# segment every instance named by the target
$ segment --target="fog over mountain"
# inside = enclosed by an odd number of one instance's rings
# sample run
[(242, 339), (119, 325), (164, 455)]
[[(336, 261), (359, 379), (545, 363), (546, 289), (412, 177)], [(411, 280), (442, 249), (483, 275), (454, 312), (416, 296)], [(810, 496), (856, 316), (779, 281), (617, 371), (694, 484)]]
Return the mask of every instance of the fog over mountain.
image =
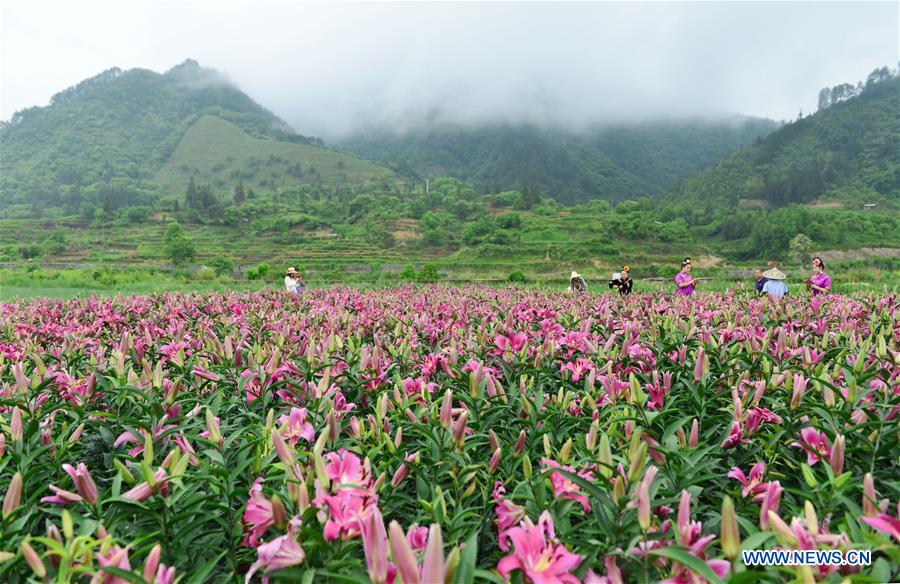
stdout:
[(899, 5), (895, 3), (529, 3), (429, 3), (301, 4), (258, 2), (102, 2), (54, 3), (8, 0), (1, 7), (0, 115), (5, 121), (22, 108), (46, 104), (53, 93), (112, 66), (149, 68), (161, 72), (188, 57), (224, 72), (249, 95), (303, 133), (334, 139), (369, 128), (402, 130), (428, 123), (530, 122), (576, 128), (605, 123), (694, 116), (719, 117), (734, 113), (787, 120), (815, 109), (818, 89), (865, 76), (873, 68), (897, 63)]

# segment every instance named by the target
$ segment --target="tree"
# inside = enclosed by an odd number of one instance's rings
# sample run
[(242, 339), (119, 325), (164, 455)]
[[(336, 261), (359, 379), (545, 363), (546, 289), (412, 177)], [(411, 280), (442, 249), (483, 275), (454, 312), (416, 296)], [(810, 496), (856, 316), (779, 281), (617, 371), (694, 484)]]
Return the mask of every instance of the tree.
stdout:
[(235, 188), (233, 194), (233, 198), (235, 206), (239, 207), (245, 202), (246, 198), (242, 179)]
[(166, 254), (172, 261), (176, 265), (181, 264), (193, 258), (195, 254), (195, 247), (193, 241), (187, 234), (182, 226), (178, 222), (173, 222), (168, 225), (165, 237), (165, 250)]
[(197, 204), (197, 190), (195, 182), (193, 176), (190, 176), (189, 183), (186, 191), (185, 202), (185, 206), (191, 209), (196, 208)]
[(810, 238), (804, 234), (800, 233), (793, 238), (791, 240), (789, 244), (789, 253), (792, 259), (801, 263), (805, 263), (808, 261), (813, 244)]

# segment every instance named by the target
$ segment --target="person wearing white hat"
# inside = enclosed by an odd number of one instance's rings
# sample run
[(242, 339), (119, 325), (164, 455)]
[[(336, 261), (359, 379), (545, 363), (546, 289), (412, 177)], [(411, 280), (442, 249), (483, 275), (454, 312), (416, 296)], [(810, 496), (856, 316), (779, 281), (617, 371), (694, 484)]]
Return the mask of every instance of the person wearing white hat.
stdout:
[(570, 291), (573, 293), (581, 293), (587, 291), (587, 285), (583, 277), (576, 271), (572, 271), (570, 278)]
[(285, 287), (288, 292), (294, 294), (298, 294), (303, 288), (303, 280), (298, 270), (291, 266), (287, 271), (284, 280)]
[(779, 300), (788, 292), (788, 288), (784, 281), (787, 276), (775, 266), (763, 273), (763, 277), (767, 279), (762, 288), (762, 292), (768, 296), (770, 300)]

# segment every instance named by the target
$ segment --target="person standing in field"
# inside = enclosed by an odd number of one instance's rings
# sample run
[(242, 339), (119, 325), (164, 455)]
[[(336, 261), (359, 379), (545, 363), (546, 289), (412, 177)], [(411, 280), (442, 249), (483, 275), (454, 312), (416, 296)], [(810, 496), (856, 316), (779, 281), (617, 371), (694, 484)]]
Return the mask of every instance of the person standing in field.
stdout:
[(632, 292), (633, 285), (633, 281), (630, 277), (630, 266), (624, 265), (620, 273), (614, 275), (613, 279), (609, 283), (609, 288), (618, 290), (619, 294), (623, 296), (628, 295)]
[(813, 274), (806, 283), (807, 289), (811, 291), (812, 295), (826, 294), (830, 292), (831, 284), (831, 278), (825, 272), (825, 266), (823, 261), (818, 257), (814, 257), (812, 261), (813, 270)]
[(767, 280), (762, 269), (758, 268), (755, 271), (755, 290), (758, 295), (763, 295), (763, 288)]
[(695, 290), (696, 282), (691, 275), (692, 263), (692, 259), (688, 257), (683, 260), (681, 271), (675, 276), (676, 289), (675, 293), (684, 296), (691, 296)]
[(304, 289), (304, 285), (303, 280), (298, 270), (291, 266), (287, 271), (284, 280), (285, 287), (288, 293), (297, 294)]
[(783, 297), (788, 292), (788, 288), (784, 281), (787, 276), (776, 267), (766, 271), (763, 275), (766, 280), (762, 288), (762, 293), (766, 295), (771, 300), (780, 301)]
[(572, 271), (570, 278), (570, 291), (575, 294), (582, 293), (587, 291), (587, 285), (583, 277), (575, 271)]

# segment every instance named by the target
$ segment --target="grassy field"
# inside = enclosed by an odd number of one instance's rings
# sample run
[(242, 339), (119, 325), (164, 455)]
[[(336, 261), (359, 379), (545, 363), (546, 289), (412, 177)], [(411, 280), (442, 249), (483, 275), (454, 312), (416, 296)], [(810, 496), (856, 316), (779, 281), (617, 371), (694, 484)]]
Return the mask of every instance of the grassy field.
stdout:
[[(378, 165), (329, 148), (279, 141), (251, 136), (233, 124), (221, 118), (209, 115), (201, 118), (188, 129), (169, 159), (154, 176), (154, 181), (171, 194), (183, 194), (192, 172), (197, 183), (211, 183), (216, 190), (229, 190), (242, 179), (246, 188), (273, 190), (279, 187), (297, 184), (318, 184), (331, 187), (361, 183), (368, 179), (377, 179), (391, 174), (388, 170)], [(298, 163), (300, 173), (295, 172)]]

